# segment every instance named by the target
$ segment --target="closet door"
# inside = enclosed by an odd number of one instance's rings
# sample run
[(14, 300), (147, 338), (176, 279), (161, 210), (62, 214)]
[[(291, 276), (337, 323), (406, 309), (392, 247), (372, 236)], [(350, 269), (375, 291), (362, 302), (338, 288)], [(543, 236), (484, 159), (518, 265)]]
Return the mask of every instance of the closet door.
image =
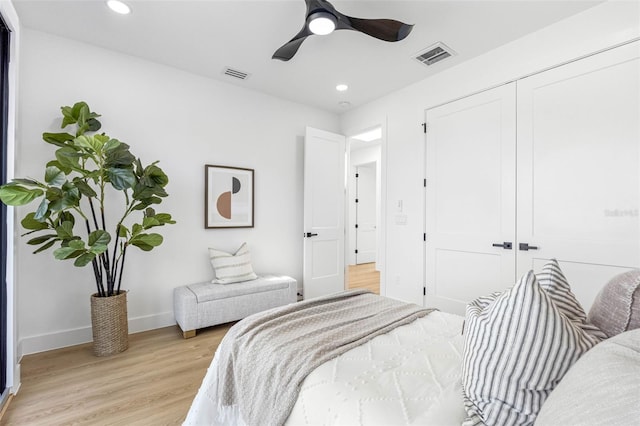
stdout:
[(538, 270), (547, 259), (557, 257), (581, 303), (589, 308), (597, 293), (610, 277), (631, 267), (639, 267), (640, 255), (639, 209), (640, 187), (640, 72), (639, 61), (640, 45), (636, 42), (523, 79), (518, 82), (518, 163), (518, 186), (517, 191), (518, 213), (518, 244), (528, 244), (531, 249), (517, 251), (518, 275), (530, 269)]
[(427, 111), (426, 164), (426, 207), (425, 280), (426, 286), (425, 305), (464, 315), (465, 305), (477, 297), (513, 286), (515, 273), (515, 250), (496, 246), (515, 242), (515, 84), (507, 84)]

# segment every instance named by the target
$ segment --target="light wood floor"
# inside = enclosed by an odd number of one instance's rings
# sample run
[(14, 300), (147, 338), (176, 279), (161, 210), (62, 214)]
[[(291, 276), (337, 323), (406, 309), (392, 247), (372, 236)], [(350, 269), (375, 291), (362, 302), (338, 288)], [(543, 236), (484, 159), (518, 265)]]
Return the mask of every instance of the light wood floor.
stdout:
[(130, 335), (129, 350), (111, 357), (96, 358), (91, 351), (91, 344), (82, 345), (26, 356), (21, 361), (22, 386), (0, 421), (0, 425), (65, 425), (70, 424), (93, 425), (177, 425), (181, 424), (200, 385), (220, 341), (232, 324), (227, 324), (198, 331), (197, 337), (183, 340), (181, 330), (176, 326)]
[[(103, 358), (95, 357), (91, 351), (91, 344), (87, 344), (25, 356), (21, 362), (22, 385), (19, 391), (0, 420), (0, 425), (65, 425), (69, 424), (92, 425), (178, 425), (182, 423), (204, 376), (219, 343), (232, 324), (227, 324), (198, 331), (196, 337), (183, 340), (181, 330), (176, 326), (130, 335), (129, 350), (115, 356)], [(349, 288), (367, 288), (379, 295), (379, 274), (375, 269), (375, 263), (349, 266)]]
[(363, 288), (368, 289), (376, 294), (380, 294), (380, 273), (375, 268), (376, 263), (365, 263), (367, 264), (353, 265), (349, 265), (348, 272), (348, 289)]

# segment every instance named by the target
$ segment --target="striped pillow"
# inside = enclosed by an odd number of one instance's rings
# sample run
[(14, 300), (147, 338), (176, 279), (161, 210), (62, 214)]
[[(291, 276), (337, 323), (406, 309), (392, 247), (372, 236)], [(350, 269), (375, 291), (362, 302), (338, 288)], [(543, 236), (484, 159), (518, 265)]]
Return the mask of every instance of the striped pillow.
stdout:
[(545, 288), (539, 284), (533, 271), (525, 274), (511, 290), (478, 299), (467, 306), (462, 378), (463, 396), (468, 417), (463, 425), (532, 425), (544, 401), (571, 366), (580, 356), (601, 340), (602, 332), (586, 324), (584, 311), (577, 303), (555, 261), (545, 265), (541, 278)]
[(228, 253), (217, 249), (209, 248), (209, 254), (211, 263), (213, 267), (215, 276), (211, 283), (220, 284), (228, 284), (256, 279), (257, 275), (253, 271), (251, 263), (250, 254), (245, 242), (243, 243), (237, 251), (233, 254)]

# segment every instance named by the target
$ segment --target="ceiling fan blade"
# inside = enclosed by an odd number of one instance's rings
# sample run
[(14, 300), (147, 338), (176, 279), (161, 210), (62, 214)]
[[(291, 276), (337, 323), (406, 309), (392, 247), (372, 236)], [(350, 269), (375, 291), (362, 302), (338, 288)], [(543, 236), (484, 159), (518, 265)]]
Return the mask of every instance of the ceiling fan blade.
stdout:
[(378, 39), (390, 42), (394, 42), (399, 41), (407, 37), (412, 30), (413, 25), (406, 24), (396, 20), (388, 19), (363, 19), (342, 15), (338, 20), (338, 24), (337, 29), (350, 29), (362, 32), (368, 35)]
[(276, 59), (284, 61), (288, 61), (295, 55), (302, 43), (308, 36), (312, 34), (308, 29), (306, 24), (306, 22), (301, 31), (288, 42), (275, 51), (271, 59)]

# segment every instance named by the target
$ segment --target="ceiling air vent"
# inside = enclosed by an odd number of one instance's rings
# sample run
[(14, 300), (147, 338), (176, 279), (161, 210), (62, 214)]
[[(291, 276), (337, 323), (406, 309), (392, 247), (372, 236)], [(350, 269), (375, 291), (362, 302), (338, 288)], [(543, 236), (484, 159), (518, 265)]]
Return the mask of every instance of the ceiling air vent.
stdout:
[(439, 42), (429, 47), (425, 50), (416, 56), (415, 59), (424, 64), (428, 66), (447, 58), (455, 54), (455, 52), (443, 43)]
[(225, 67), (223, 70), (223, 74), (228, 76), (242, 80), (246, 80), (249, 76), (250, 74), (229, 67)]

